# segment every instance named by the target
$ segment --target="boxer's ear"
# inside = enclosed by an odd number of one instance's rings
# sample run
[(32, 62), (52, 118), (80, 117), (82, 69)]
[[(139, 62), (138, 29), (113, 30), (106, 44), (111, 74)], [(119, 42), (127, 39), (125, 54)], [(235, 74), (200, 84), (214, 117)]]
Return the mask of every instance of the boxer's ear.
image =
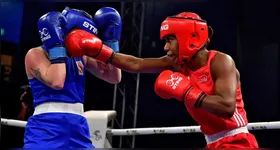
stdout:
[(213, 36), (214, 32), (211, 26), (208, 26), (208, 38), (211, 38)]

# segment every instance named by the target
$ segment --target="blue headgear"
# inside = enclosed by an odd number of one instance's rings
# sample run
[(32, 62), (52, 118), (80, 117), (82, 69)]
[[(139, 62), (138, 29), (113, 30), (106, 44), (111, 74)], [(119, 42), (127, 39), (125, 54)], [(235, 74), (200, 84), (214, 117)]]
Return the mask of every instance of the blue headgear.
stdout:
[(65, 26), (63, 30), (65, 34), (68, 34), (71, 30), (76, 29), (82, 29), (89, 32), (94, 34), (97, 35), (98, 31), (97, 26), (93, 21), (93, 20), (92, 16), (85, 11), (83, 10), (75, 9), (71, 9), (68, 7), (66, 7), (62, 12), (62, 14), (66, 17), (67, 21), (67, 25)]

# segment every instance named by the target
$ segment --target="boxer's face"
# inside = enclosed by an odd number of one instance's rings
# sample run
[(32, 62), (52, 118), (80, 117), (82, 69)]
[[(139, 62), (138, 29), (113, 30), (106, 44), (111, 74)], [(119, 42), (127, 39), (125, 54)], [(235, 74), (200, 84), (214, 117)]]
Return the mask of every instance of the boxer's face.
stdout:
[(171, 36), (167, 36), (169, 37), (165, 38), (165, 41), (166, 43), (164, 47), (164, 51), (166, 51), (168, 56), (171, 57), (176, 58), (178, 57), (178, 53), (179, 47), (178, 42), (176, 38), (177, 37)]

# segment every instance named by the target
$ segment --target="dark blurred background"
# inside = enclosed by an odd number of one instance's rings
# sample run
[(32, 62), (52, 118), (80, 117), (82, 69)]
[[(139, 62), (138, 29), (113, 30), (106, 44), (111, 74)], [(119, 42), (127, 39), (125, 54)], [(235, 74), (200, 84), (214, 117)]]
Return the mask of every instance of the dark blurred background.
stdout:
[[(159, 29), (161, 22), (169, 15), (173, 15), (185, 11), (192, 11), (199, 14), (215, 31), (208, 48), (218, 50), (230, 54), (234, 59), (241, 74), (242, 91), (249, 122), (280, 121), (279, 87), (279, 60), (280, 10), (276, 0), (257, 1), (249, 0), (194, 0), (190, 1), (186, 0), (182, 2), (170, 3), (152, 1), (139, 3), (127, 2), (116, 2), (112, 3), (106, 2), (43, 2), (0, 2), (1, 51), (1, 118), (20, 119), (19, 115), (25, 105), (20, 98), (25, 90), (22, 86), (28, 84), (24, 66), (24, 58), (27, 51), (31, 48), (41, 45), (37, 29), (37, 20), (44, 14), (50, 11), (62, 11), (66, 6), (85, 10), (93, 15), (99, 8), (107, 6), (113, 7), (121, 13), (124, 27), (121, 41), (122, 53), (138, 56), (139, 42), (142, 43), (141, 57), (159, 57), (164, 55), (163, 48), (164, 42), (159, 40)], [(187, 126), (196, 124), (186, 111), (183, 104), (177, 101), (169, 101), (161, 99), (154, 94), (153, 85), (157, 74), (140, 74), (137, 121), (137, 127)], [(156, 147), (161, 148), (174, 147), (204, 147), (205, 143), (203, 134), (192, 133), (194, 134), (160, 135), (148, 135), (136, 137), (135, 147)], [(87, 73), (85, 110), (112, 110), (115, 85), (109, 84)], [(126, 87), (126, 105), (130, 105), (125, 108), (126, 117), (123, 127), (128, 128), (132, 127), (133, 118), (130, 111), (134, 104), (136, 84), (135, 79), (137, 75), (123, 72), (122, 82), (117, 86), (120, 90)], [(23, 146), (23, 139), (24, 129), (15, 127), (1, 126), (1, 147), (14, 148)], [(280, 130), (260, 130), (251, 132), (257, 137), (260, 147), (280, 147), (279, 138)], [(119, 120), (121, 115), (122, 97), (117, 89), (116, 108)], [(128, 147), (132, 137), (124, 137), (122, 147)], [(113, 137), (113, 147), (119, 147), (119, 137)], [(142, 36), (137, 31), (143, 28)], [(117, 123), (113, 128), (118, 128)], [(143, 21), (141, 25), (141, 14)], [(30, 107), (28, 111), (33, 111)]]

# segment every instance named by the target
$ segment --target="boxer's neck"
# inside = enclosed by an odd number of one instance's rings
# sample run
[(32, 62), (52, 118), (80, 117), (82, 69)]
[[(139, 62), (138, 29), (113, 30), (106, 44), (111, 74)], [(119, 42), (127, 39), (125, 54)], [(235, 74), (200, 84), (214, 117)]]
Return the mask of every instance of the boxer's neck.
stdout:
[(195, 71), (206, 65), (208, 60), (208, 55), (209, 51), (205, 48), (206, 49), (203, 49), (197, 52), (188, 64), (187, 66), (190, 70)]

